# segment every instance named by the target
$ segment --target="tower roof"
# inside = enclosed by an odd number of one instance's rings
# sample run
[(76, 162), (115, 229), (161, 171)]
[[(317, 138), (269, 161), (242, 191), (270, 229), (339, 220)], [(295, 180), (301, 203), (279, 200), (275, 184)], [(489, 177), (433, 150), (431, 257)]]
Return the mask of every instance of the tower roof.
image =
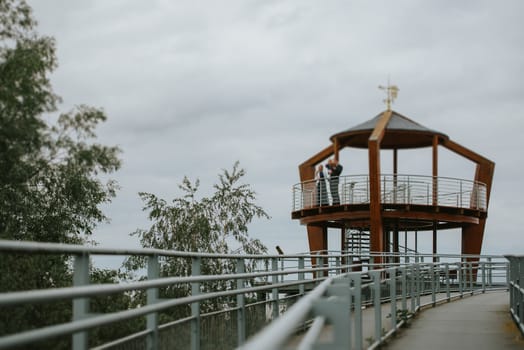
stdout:
[[(380, 147), (383, 149), (400, 149), (428, 147), (432, 145), (435, 134), (441, 139), (450, 139), (446, 134), (428, 128), (394, 111), (391, 111), (392, 115), (385, 129), (385, 133)], [(382, 112), (373, 118), (365, 122), (346, 130), (333, 135), (329, 138), (334, 143), (336, 139), (340, 147), (368, 148), (368, 140), (377, 123), (385, 112)]]

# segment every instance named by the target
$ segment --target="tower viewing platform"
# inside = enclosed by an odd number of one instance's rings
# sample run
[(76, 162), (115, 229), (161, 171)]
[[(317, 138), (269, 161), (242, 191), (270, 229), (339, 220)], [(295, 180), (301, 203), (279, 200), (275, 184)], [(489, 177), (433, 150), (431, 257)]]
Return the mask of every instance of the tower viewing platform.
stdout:
[[(400, 230), (432, 229), (434, 220), (441, 216), (446, 218), (446, 222), (437, 222), (437, 228), (461, 227), (461, 223), (466, 222), (478, 224), (480, 218), (485, 218), (487, 214), (487, 187), (484, 183), (463, 179), (417, 175), (389, 174), (381, 174), (381, 204), (385, 211), (382, 216), (386, 219), (391, 218), (395, 219), (400, 218)], [(333, 224), (337, 222), (343, 224), (347, 219), (358, 222), (363, 226), (370, 226), (362, 221), (369, 217), (370, 203), (370, 186), (369, 175), (347, 175), (339, 177), (339, 194), (340, 202), (334, 205), (330, 193), (317, 193), (317, 180), (311, 180), (298, 183), (293, 186), (293, 206), (292, 219), (298, 219), (304, 224), (329, 221)], [(437, 191), (433, 191), (433, 186), (437, 186)]]
[[(449, 229), (461, 229), (461, 253), (477, 255), (481, 253), (495, 163), (485, 157), (453, 141), (444, 133), (430, 129), (401, 114), (390, 109), (392, 94), (399, 90), (395, 87), (388, 87), (388, 109), (371, 119), (353, 127), (330, 136), (331, 144), (299, 165), (300, 182), (293, 186), (293, 206), (291, 217), (306, 226), (310, 252), (328, 251), (328, 229), (340, 230), (341, 250), (351, 253), (354, 246), (362, 247), (365, 243), (354, 244), (356, 240), (365, 237), (368, 251), (390, 253), (400, 252), (399, 236), (402, 231), (407, 237), (408, 232), (432, 231), (432, 253), (437, 254), (437, 239), (439, 231)], [(439, 150), (443, 147), (475, 165), (475, 176), (469, 179), (446, 177), (439, 174)], [(431, 170), (429, 174), (398, 173), (399, 153), (405, 150), (431, 148), (431, 155), (426, 162)], [(368, 149), (367, 174), (341, 174), (342, 168), (339, 164), (339, 156), (342, 151), (351, 148)], [(384, 157), (382, 150), (392, 151), (393, 172), (388, 174), (381, 171), (381, 161)], [(328, 175), (324, 170), (324, 164), (327, 160)], [(348, 151), (344, 159), (352, 159)], [(351, 171), (351, 161), (345, 167)]]

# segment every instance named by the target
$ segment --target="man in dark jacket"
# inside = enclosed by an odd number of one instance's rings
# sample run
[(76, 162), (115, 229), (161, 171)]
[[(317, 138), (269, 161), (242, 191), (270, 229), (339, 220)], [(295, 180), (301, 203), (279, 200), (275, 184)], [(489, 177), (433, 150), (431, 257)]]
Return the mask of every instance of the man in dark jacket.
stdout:
[(343, 169), (342, 165), (340, 165), (336, 159), (329, 159), (326, 167), (330, 176), (329, 180), (330, 186), (330, 190), (333, 202), (332, 205), (339, 205), (340, 201), (338, 189), (339, 185), (339, 177)]

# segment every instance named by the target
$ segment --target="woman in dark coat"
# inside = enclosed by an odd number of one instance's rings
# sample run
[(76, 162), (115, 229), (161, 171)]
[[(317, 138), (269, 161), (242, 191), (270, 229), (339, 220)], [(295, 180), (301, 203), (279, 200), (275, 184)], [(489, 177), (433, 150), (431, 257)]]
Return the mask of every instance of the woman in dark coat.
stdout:
[(320, 163), (320, 166), (319, 164), (315, 173), (316, 184), (317, 194), (317, 206), (321, 206), (328, 205), (328, 198), (325, 175), (324, 176), (323, 167)]

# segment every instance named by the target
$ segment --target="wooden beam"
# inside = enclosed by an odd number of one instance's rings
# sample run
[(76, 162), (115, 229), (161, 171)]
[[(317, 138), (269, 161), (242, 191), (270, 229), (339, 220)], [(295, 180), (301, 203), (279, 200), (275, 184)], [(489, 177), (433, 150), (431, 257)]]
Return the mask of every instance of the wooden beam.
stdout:
[(444, 139), (441, 144), (448, 149), (472, 161), (476, 163), (493, 163), (492, 161), (467, 148), (449, 139)]
[[(490, 160), (459, 144), (450, 140), (444, 140), (442, 144), (443, 146), (460, 155), (476, 163), (477, 165), (475, 173), (475, 181), (481, 182), (486, 184), (486, 211), (488, 206), (489, 202), (492, 183), (494, 172), (495, 163)], [(462, 239), (461, 250), (462, 254), (480, 254), (482, 246), (483, 238), (485, 227), (486, 218), (480, 218), (478, 224), (463, 227), (462, 232)]]
[(370, 201), (370, 249), (374, 252), (381, 252), (385, 251), (382, 222), (380, 175), (380, 144), (384, 136), (387, 125), (391, 119), (392, 113), (391, 111), (385, 111), (377, 123), (368, 140), (369, 165)]
[(334, 150), (334, 157), (337, 162), (339, 161), (339, 146), (340, 148), (339, 142), (337, 138), (336, 137), (333, 144)]
[(315, 165), (321, 162), (329, 157), (334, 154), (334, 149), (333, 145), (330, 145), (301, 164), (299, 166), (299, 170), (300, 178), (301, 182), (315, 179), (314, 178), (315, 170)]
[(379, 143), (381, 142), (383, 137), (385, 133), (386, 128), (392, 116), (392, 111), (385, 111), (375, 126), (375, 127), (373, 131), (368, 140), (368, 142), (371, 141), (375, 141)]
[(396, 218), (403, 219), (425, 220), (446, 221), (458, 223), (471, 224), (479, 224), (479, 218), (465, 215), (453, 214), (449, 213), (437, 212), (409, 211), (400, 213), (401, 212), (387, 211), (383, 213), (383, 217), (392, 219)]
[(396, 176), (398, 173), (398, 149), (395, 148), (393, 151), (393, 172), (395, 180), (396, 180)]
[[(327, 227), (312, 225), (307, 225), (308, 240), (310, 249), (310, 252), (314, 253), (315, 252), (319, 252), (326, 255), (328, 247), (327, 232)], [(311, 259), (313, 266), (316, 266), (316, 257)]]

